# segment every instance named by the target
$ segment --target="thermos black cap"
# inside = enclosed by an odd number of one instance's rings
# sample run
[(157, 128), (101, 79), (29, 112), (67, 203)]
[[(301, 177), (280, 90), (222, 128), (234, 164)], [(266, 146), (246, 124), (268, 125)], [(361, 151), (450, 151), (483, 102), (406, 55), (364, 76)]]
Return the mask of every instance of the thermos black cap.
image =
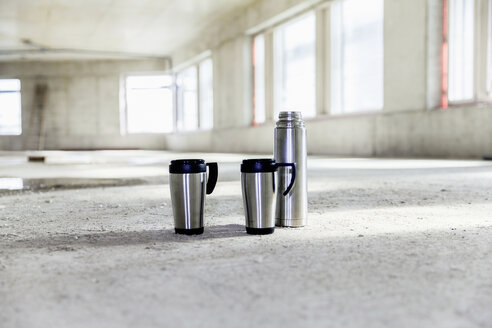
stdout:
[(181, 159), (179, 160), (172, 160), (169, 166), (169, 172), (172, 173), (179, 173), (183, 174), (190, 173), (197, 173), (206, 172), (206, 167), (205, 160), (199, 159)]
[(274, 172), (276, 171), (278, 167), (274, 159), (247, 159), (242, 161), (241, 168), (241, 172), (246, 173), (253, 173), (270, 172)]

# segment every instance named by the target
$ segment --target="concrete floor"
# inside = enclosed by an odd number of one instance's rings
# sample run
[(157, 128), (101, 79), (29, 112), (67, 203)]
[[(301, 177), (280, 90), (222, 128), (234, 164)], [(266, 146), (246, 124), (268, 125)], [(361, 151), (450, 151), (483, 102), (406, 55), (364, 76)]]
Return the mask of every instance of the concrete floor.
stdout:
[[(181, 154), (161, 152), (108, 152), (48, 152), (46, 164), (25, 162), (26, 153), (0, 153), (0, 177), (21, 178), (0, 181), (0, 188), (25, 190), (0, 190), (0, 327), (251, 327), (258, 326), (281, 327), (492, 327), (492, 162), (477, 161), (309, 158), (309, 226), (298, 229), (277, 229), (271, 236), (250, 236), (245, 234), (239, 175), (239, 161), (253, 155), (211, 154)], [(174, 235), (166, 166), (171, 158), (198, 157), (220, 161), (218, 186), (206, 201), (206, 233), (193, 237)]]

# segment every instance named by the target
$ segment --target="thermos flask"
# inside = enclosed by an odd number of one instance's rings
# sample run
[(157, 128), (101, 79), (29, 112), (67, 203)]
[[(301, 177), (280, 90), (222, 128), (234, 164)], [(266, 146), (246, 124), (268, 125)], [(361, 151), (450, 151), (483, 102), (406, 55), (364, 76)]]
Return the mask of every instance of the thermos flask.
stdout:
[[(292, 111), (279, 112), (279, 119), (276, 124), (274, 135), (274, 158), (277, 163), (296, 163), (296, 181), (289, 193), (285, 196), (278, 192), (276, 198), (276, 225), (284, 227), (300, 227), (307, 224), (307, 156), (306, 133), (305, 125), (300, 112)], [(278, 182), (277, 186), (278, 190), (285, 190), (290, 183), (293, 173), (290, 167), (280, 167), (278, 171)]]
[(241, 179), (242, 191), (246, 222), (245, 223), (247, 234), (270, 234), (274, 232), (275, 222), (276, 189), (275, 176), (278, 169), (286, 166), (291, 167), (292, 171), (291, 181), (285, 190), (281, 190), (281, 197), (288, 195), (295, 181), (295, 163), (277, 163), (272, 159), (249, 159), (243, 161), (241, 165)]
[[(215, 187), (218, 174), (218, 170), (217, 163), (206, 163), (201, 159), (185, 159), (183, 160), (172, 160), (169, 166), (169, 180), (173, 213), (176, 233), (190, 235), (203, 233), (204, 229), (204, 222), (203, 217), (205, 194), (211, 194)], [(207, 165), (209, 168), (208, 182), (206, 171)]]

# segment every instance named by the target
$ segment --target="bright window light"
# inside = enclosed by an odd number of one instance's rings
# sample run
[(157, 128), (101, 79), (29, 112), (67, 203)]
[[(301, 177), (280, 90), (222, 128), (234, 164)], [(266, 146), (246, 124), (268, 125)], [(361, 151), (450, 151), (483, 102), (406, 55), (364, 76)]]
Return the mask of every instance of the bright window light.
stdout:
[(263, 34), (260, 34), (253, 38), (253, 60), (254, 82), (254, 105), (253, 124), (264, 123), (266, 118), (265, 109), (265, 42)]
[(173, 128), (173, 111), (172, 88), (172, 77), (168, 75), (153, 75), (149, 76), (127, 76), (126, 81), (126, 133), (165, 133), (172, 132)]
[(383, 30), (384, 4), (383, 0), (342, 0), (332, 3), (331, 12), (331, 114), (338, 114), (372, 110), (380, 110), (383, 106)]
[(469, 100), (473, 99), (474, 87), (474, 1), (468, 0), (449, 0), (449, 34), (448, 38), (449, 48), (449, 78), (448, 97), (449, 101), (454, 101)]
[(489, 10), (488, 15), (488, 57), (487, 55), (488, 61), (487, 59), (488, 64), (487, 83), (487, 90), (490, 96), (491, 94), (492, 96), (492, 0), (489, 0), (488, 7)]
[(213, 129), (213, 63), (211, 57), (202, 61), (199, 65), (199, 90), (200, 98), (199, 96), (200, 106), (200, 129)]
[(192, 131), (198, 129), (198, 112), (197, 77), (197, 70), (196, 66), (192, 66), (180, 72), (176, 77), (177, 93), (177, 129), (180, 131)]
[(286, 24), (276, 29), (274, 33), (274, 101), (275, 118), (280, 111), (290, 110), (301, 111), (304, 117), (311, 117), (315, 116), (315, 13), (310, 13)]
[(0, 79), (0, 135), (20, 135), (22, 132), (21, 109), (21, 84), (19, 79)]

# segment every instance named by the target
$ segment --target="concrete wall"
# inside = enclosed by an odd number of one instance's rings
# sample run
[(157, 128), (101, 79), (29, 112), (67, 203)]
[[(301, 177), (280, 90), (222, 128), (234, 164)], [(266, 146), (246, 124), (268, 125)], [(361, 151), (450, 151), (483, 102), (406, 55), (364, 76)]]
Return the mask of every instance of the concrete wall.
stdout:
[[(421, 111), (403, 111), (392, 113), (371, 114), (347, 117), (324, 117), (306, 121), (308, 135), (308, 149), (311, 154), (328, 154), (349, 156), (412, 157), (477, 158), (492, 154), (492, 107), (460, 107), (445, 110)], [(258, 152), (273, 153), (273, 135), (274, 123), (269, 122), (258, 127), (243, 127), (229, 128), (178, 135), (168, 136), (168, 149), (177, 150), (224, 152), (235, 152), (239, 150), (252, 153)]]
[[(36, 145), (35, 129), (29, 126), (29, 115), (33, 107), (32, 103), (34, 86), (39, 81), (47, 82), (50, 89), (48, 112), (46, 147), (51, 149), (68, 148), (108, 148), (127, 147), (216, 152), (272, 152), (274, 122), (270, 121), (258, 127), (251, 127), (251, 34), (307, 10), (314, 8), (326, 2), (321, 0), (263, 0), (227, 17), (204, 30), (200, 38), (171, 54), (175, 65), (179, 65), (210, 49), (214, 64), (214, 130), (160, 135), (143, 135), (121, 136), (119, 126), (119, 78), (121, 73), (160, 70), (165, 69), (162, 62), (89, 62), (65, 63), (0, 63), (0, 76), (20, 77), (22, 81), (23, 120), (24, 134), (19, 137), (0, 137), (0, 149), (34, 149)], [(323, 115), (307, 121), (309, 153), (357, 156), (473, 157), (492, 154), (492, 106), (461, 107), (444, 110), (437, 109), (440, 96), (440, 52), (441, 0), (385, 0), (384, 39), (384, 109), (378, 112), (339, 116)], [(329, 113), (329, 108), (318, 108), (318, 112)]]
[(41, 120), (41, 112), (35, 103), (36, 85), (42, 84), (47, 86), (47, 93), (44, 109), (45, 139), (43, 149), (128, 148), (144, 148), (165, 149), (167, 139), (162, 135), (130, 135), (122, 136), (120, 132), (120, 77), (125, 73), (134, 73), (160, 71), (168, 69), (166, 61), (161, 60), (131, 61), (92, 61), (54, 62), (23, 62), (0, 63), (0, 78), (19, 78), (21, 82), (22, 120), (22, 136), (0, 136), (0, 149), (12, 150), (29, 149), (38, 149), (40, 142)]
[[(323, 115), (307, 121), (309, 152), (313, 154), (326, 154), (356, 156), (471, 157), (481, 157), (486, 154), (492, 154), (492, 106), (455, 107), (444, 110), (438, 108), (440, 93), (441, 0), (385, 0), (384, 15), (384, 105), (383, 111), (339, 116)], [(173, 54), (174, 63), (179, 64), (208, 49), (212, 50), (214, 62), (215, 130), (168, 136), (168, 148), (178, 150), (241, 151), (269, 153), (273, 151), (273, 122), (268, 122), (258, 127), (249, 127), (251, 108), (243, 99), (251, 97), (250, 72), (244, 70), (244, 66), (249, 64), (250, 58), (243, 52), (252, 41), (246, 32), (256, 31), (323, 3), (324, 1), (278, 0), (274, 1), (260, 1), (238, 14), (206, 30), (201, 38)], [(329, 108), (318, 108), (318, 112), (329, 113)]]

